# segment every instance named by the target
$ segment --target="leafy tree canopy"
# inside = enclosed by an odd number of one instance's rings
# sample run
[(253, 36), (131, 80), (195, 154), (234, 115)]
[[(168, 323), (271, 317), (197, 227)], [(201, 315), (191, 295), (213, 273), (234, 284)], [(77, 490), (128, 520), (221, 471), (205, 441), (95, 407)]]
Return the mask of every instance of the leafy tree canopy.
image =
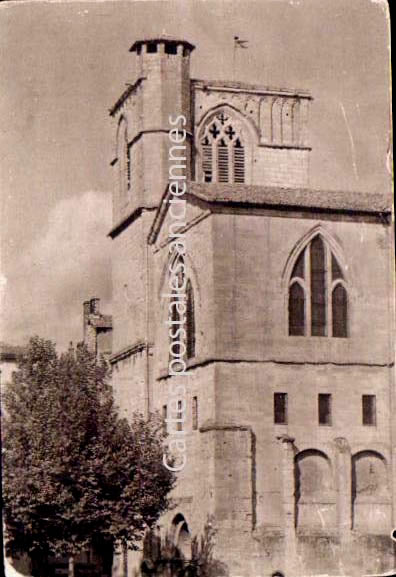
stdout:
[(135, 413), (131, 424), (118, 416), (108, 381), (108, 368), (104, 361), (99, 362), (83, 346), (58, 355), (52, 342), (34, 336), (20, 361), (19, 367), (4, 395), (3, 482), (4, 511), (9, 549), (30, 554), (75, 555), (99, 540), (136, 548), (146, 532), (169, 506), (168, 494), (174, 483), (174, 477), (162, 464), (163, 443), (161, 422), (155, 414), (147, 420)]

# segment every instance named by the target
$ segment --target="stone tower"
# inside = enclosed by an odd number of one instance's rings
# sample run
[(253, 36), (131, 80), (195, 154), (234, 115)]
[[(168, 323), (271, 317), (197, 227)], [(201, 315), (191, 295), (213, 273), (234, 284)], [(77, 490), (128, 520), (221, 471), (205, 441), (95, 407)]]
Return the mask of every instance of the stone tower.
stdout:
[[(316, 190), (309, 187), (308, 111), (313, 98), (307, 91), (221, 81), (198, 80), (189, 78), (189, 59), (193, 45), (177, 39), (161, 38), (137, 41), (132, 47), (139, 76), (112, 108), (117, 144), (113, 165), (115, 176), (113, 244), (113, 382), (115, 395), (123, 415), (137, 409), (180, 418), (176, 433), (185, 440), (186, 460), (174, 492), (176, 507), (160, 520), (186, 555), (191, 537), (200, 533), (209, 515), (213, 515), (218, 529), (215, 555), (233, 575), (269, 577), (277, 572), (285, 575), (347, 575), (385, 572), (394, 566), (394, 550), (389, 534), (396, 523), (395, 466), (395, 432), (391, 414), (395, 401), (393, 366), (392, 238), (389, 194)], [(186, 118), (188, 184), (180, 233), (186, 248), (182, 256), (173, 253), (174, 219), (170, 208), (169, 163), (169, 116)], [(186, 337), (178, 346), (188, 370), (182, 377), (169, 371), (169, 309), (161, 295), (166, 292), (175, 258), (185, 263)], [(133, 561), (131, 557), (127, 574), (132, 575)], [(180, 399), (171, 397), (179, 389)]]
[(147, 238), (155, 213), (165, 192), (168, 180), (169, 117), (183, 115), (188, 121), (187, 130), (189, 135), (188, 150), (191, 143), (190, 81), (189, 68), (190, 54), (194, 47), (185, 41), (167, 37), (160, 37), (135, 42), (130, 50), (136, 61), (137, 79), (124, 92), (110, 111), (114, 123), (116, 138), (115, 156), (111, 163), (114, 171), (113, 226), (110, 236), (113, 240), (113, 328), (113, 349), (114, 387), (118, 401), (126, 415), (137, 409), (147, 413), (152, 407), (150, 356), (153, 344), (151, 290), (153, 269), (151, 262), (152, 256), (147, 244)]

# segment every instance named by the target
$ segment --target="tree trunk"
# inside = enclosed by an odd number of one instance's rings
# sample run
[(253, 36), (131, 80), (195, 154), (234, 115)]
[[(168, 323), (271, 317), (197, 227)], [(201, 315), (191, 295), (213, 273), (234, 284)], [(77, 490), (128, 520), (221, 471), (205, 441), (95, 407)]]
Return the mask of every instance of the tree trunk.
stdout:
[(69, 558), (68, 567), (68, 577), (75, 577), (75, 569), (74, 556), (70, 556)]
[(122, 547), (123, 563), (123, 577), (128, 577), (128, 549), (126, 544), (125, 543)]

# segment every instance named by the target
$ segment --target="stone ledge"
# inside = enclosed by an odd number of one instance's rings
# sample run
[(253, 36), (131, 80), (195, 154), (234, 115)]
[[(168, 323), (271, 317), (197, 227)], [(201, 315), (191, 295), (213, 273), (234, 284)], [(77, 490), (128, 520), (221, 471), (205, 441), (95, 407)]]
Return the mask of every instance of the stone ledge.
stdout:
[(119, 361), (129, 357), (135, 354), (144, 350), (152, 348), (153, 346), (152, 344), (141, 341), (134, 344), (126, 347), (115, 353), (110, 356), (109, 361), (112, 365)]

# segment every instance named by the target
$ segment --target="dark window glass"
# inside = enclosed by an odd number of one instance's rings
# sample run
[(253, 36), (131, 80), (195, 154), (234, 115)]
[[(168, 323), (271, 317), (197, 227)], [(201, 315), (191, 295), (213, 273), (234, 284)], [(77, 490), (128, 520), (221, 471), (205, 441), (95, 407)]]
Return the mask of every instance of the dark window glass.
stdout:
[(237, 139), (234, 146), (233, 151), (233, 158), (234, 180), (235, 183), (244, 183), (245, 179), (244, 174), (245, 176), (245, 162), (244, 149), (239, 139)]
[(165, 47), (165, 53), (168, 54), (173, 54), (173, 55), (177, 54), (177, 44), (166, 44)]
[(274, 393), (274, 424), (287, 424), (287, 393)]
[(376, 426), (376, 395), (362, 395), (362, 421), (363, 425), (369, 425)]
[(333, 337), (347, 337), (347, 293), (343, 285), (339, 284), (334, 288), (332, 295), (332, 333)]
[(194, 396), (192, 402), (192, 426), (193, 430), (197, 430), (198, 428), (198, 400), (196, 396)]
[(217, 149), (218, 157), (218, 181), (225, 183), (229, 182), (229, 178), (228, 155), (228, 148), (223, 139), (218, 143)]
[(126, 159), (127, 167), (127, 189), (130, 190), (131, 188), (131, 147), (129, 144), (127, 147), (127, 161)]
[(310, 247), (311, 253), (311, 323), (312, 321), (311, 332), (312, 336), (326, 336), (326, 280), (325, 257), (325, 251), (323, 242), (319, 236), (312, 240)]
[(165, 435), (167, 432), (167, 425), (166, 420), (168, 415), (167, 410), (167, 405), (163, 405), (162, 410), (163, 427), (163, 431)]
[(157, 51), (157, 44), (153, 42), (154, 43), (148, 43), (147, 46), (147, 53), (156, 53)]
[[(171, 329), (173, 334), (175, 334), (177, 329), (183, 325), (180, 322), (181, 318), (179, 313), (175, 304), (170, 304), (171, 312), (171, 321), (176, 324), (171, 325)], [(173, 268), (177, 269), (177, 286), (182, 287), (184, 283), (184, 268), (182, 268), (181, 263), (185, 263), (183, 257), (179, 257), (177, 265), (175, 260)], [(169, 358), (172, 359), (181, 356), (181, 347), (179, 343), (180, 339), (179, 337), (175, 338), (170, 337), (170, 345), (172, 352)], [(177, 299), (172, 299), (171, 302), (176, 303)]]
[[(171, 330), (173, 334), (176, 334), (177, 329), (181, 326), (178, 324), (180, 321), (180, 316), (176, 307), (175, 304), (171, 304), (171, 319), (172, 323), (176, 323), (171, 325)], [(172, 350), (172, 354), (170, 355), (170, 359), (175, 358), (180, 356), (181, 348), (178, 342), (179, 338), (172, 339), (171, 337), (170, 344)], [(176, 299), (172, 299), (171, 303), (176, 303)]]
[(177, 425), (176, 429), (179, 431), (182, 431), (183, 429), (183, 420), (182, 422), (183, 415), (182, 406), (182, 402), (180, 399), (178, 402), (178, 406), (177, 419), (179, 419), (179, 421), (177, 421)]
[(302, 336), (305, 334), (305, 299), (304, 290), (298, 282), (294, 282), (289, 289), (289, 335)]
[(202, 169), (204, 182), (245, 183), (245, 168), (246, 162), (242, 136), (238, 128), (233, 126), (230, 122), (230, 118), (223, 111), (216, 114), (205, 130), (205, 134), (200, 143), (202, 156)]
[(318, 402), (319, 424), (322, 425), (332, 425), (331, 404), (331, 394), (319, 394), (318, 398)]
[(188, 280), (186, 291), (186, 323), (187, 341), (186, 345), (187, 353), (187, 358), (189, 359), (195, 357), (195, 320), (194, 299), (194, 295), (192, 286), (190, 280)]
[(202, 144), (202, 165), (204, 176), (204, 182), (212, 182), (212, 177), (213, 179), (212, 172), (212, 144)]

